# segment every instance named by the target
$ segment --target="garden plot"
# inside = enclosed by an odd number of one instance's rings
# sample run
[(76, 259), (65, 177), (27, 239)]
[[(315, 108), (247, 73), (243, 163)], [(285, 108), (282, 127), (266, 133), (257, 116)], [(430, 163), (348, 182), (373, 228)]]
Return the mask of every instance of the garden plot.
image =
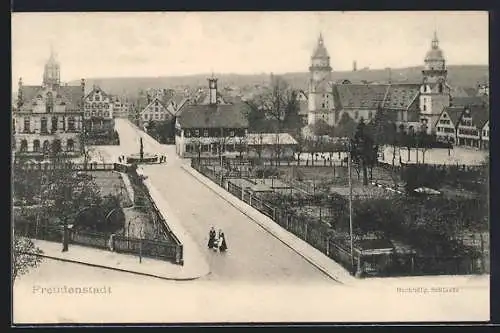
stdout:
[(116, 195), (120, 196), (121, 200), (122, 207), (127, 207), (132, 204), (131, 200), (128, 195), (126, 187), (119, 173), (111, 171), (90, 171), (86, 173), (94, 177), (94, 181), (99, 188), (102, 196), (112, 195)]
[(269, 178), (261, 179), (254, 178), (249, 180), (253, 182), (256, 184), (264, 184), (274, 189), (289, 189), (293, 186), (279, 179), (273, 179)]

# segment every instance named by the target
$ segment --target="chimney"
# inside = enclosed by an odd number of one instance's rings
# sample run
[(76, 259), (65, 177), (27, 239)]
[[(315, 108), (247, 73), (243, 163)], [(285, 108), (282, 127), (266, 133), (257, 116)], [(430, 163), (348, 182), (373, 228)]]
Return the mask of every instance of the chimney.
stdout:
[(208, 79), (209, 83), (209, 104), (217, 104), (217, 79), (212, 76), (213, 77)]

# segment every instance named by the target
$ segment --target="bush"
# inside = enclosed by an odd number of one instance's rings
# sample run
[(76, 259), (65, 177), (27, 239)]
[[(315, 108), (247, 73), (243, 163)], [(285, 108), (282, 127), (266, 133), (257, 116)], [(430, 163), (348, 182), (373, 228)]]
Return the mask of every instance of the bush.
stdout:
[(278, 168), (274, 167), (264, 166), (259, 166), (254, 169), (255, 177), (260, 178), (264, 178), (275, 177), (279, 176), (279, 172)]

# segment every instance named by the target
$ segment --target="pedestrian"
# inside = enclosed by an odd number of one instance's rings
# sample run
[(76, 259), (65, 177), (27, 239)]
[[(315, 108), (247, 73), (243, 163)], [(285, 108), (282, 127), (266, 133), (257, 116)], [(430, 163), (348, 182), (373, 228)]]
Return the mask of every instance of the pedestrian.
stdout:
[(209, 232), (208, 248), (211, 249), (217, 248), (216, 247), (216, 232), (213, 226), (212, 226)]
[(221, 229), (219, 229), (218, 240), (218, 248), (220, 252), (224, 252), (228, 249), (226, 241), (225, 236)]

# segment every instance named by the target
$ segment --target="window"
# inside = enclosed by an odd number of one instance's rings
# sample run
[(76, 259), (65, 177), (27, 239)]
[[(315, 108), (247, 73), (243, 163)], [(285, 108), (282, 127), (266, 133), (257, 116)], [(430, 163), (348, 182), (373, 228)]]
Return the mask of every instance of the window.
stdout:
[(30, 132), (30, 117), (24, 117), (24, 126), (23, 131), (26, 132)]
[(93, 102), (95, 103), (92, 103), (92, 108), (96, 108), (97, 107), (97, 103)]
[(27, 140), (23, 139), (22, 141), (21, 139), (20, 151), (23, 152), (27, 152), (28, 148), (28, 144)]
[(104, 108), (108, 108), (111, 106), (107, 103), (105, 103), (104, 106)]
[(94, 109), (92, 112), (92, 116), (95, 116), (96, 115), (96, 111)]
[(33, 143), (33, 151), (36, 152), (40, 152), (40, 141), (38, 140), (34, 140)]
[(48, 140), (45, 140), (43, 143), (43, 152), (46, 153), (48, 152), (50, 148), (50, 144)]
[(144, 119), (147, 120), (148, 120), (148, 114), (144, 114)]
[(104, 115), (105, 117), (109, 117), (109, 113), (110, 115), (109, 111), (104, 111)]
[(72, 139), (68, 139), (67, 144), (67, 151), (73, 152), (74, 150), (74, 140)]
[(98, 112), (98, 116), (101, 117), (102, 117), (102, 110), (99, 110)]
[(158, 120), (159, 119), (159, 115), (157, 112), (155, 115), (155, 119)]
[(74, 117), (69, 117), (68, 120), (68, 131), (74, 131), (75, 129), (75, 121)]
[(46, 117), (42, 117), (41, 119), (40, 126), (40, 133), (48, 133), (47, 117), (46, 119)]
[(90, 112), (88, 111), (85, 112), (85, 117), (90, 117)]
[(234, 129), (233, 131), (230, 131), (229, 135), (232, 137), (236, 136), (235, 135)]
[(51, 124), (51, 131), (53, 132), (57, 131), (58, 125), (58, 118), (56, 117), (52, 117)]
[(103, 107), (103, 103), (99, 103), (98, 105), (98, 109), (99, 107), (100, 109)]
[(195, 136), (199, 136), (199, 130), (195, 130)]
[(208, 137), (209, 133), (208, 130), (204, 130), (204, 137)]
[(185, 133), (185, 137), (190, 137), (191, 136), (191, 132), (188, 130), (186, 130)]
[(85, 108), (90, 108), (91, 106), (91, 104), (89, 103), (85, 103)]
[(423, 111), (426, 111), (426, 104), (423, 104)]
[(439, 83), (438, 88), (439, 93), (443, 93), (443, 84), (441, 83)]
[(60, 152), (61, 152), (61, 141), (57, 139), (52, 142), (52, 149), (51, 149), (54, 154), (56, 154)]
[(165, 118), (165, 114), (161, 114), (161, 119), (164, 120)]
[(100, 96), (99, 95), (95, 95), (95, 99), (96, 101), (100, 101)]
[(155, 101), (154, 106), (155, 104), (156, 110), (158, 106), (158, 101)]

